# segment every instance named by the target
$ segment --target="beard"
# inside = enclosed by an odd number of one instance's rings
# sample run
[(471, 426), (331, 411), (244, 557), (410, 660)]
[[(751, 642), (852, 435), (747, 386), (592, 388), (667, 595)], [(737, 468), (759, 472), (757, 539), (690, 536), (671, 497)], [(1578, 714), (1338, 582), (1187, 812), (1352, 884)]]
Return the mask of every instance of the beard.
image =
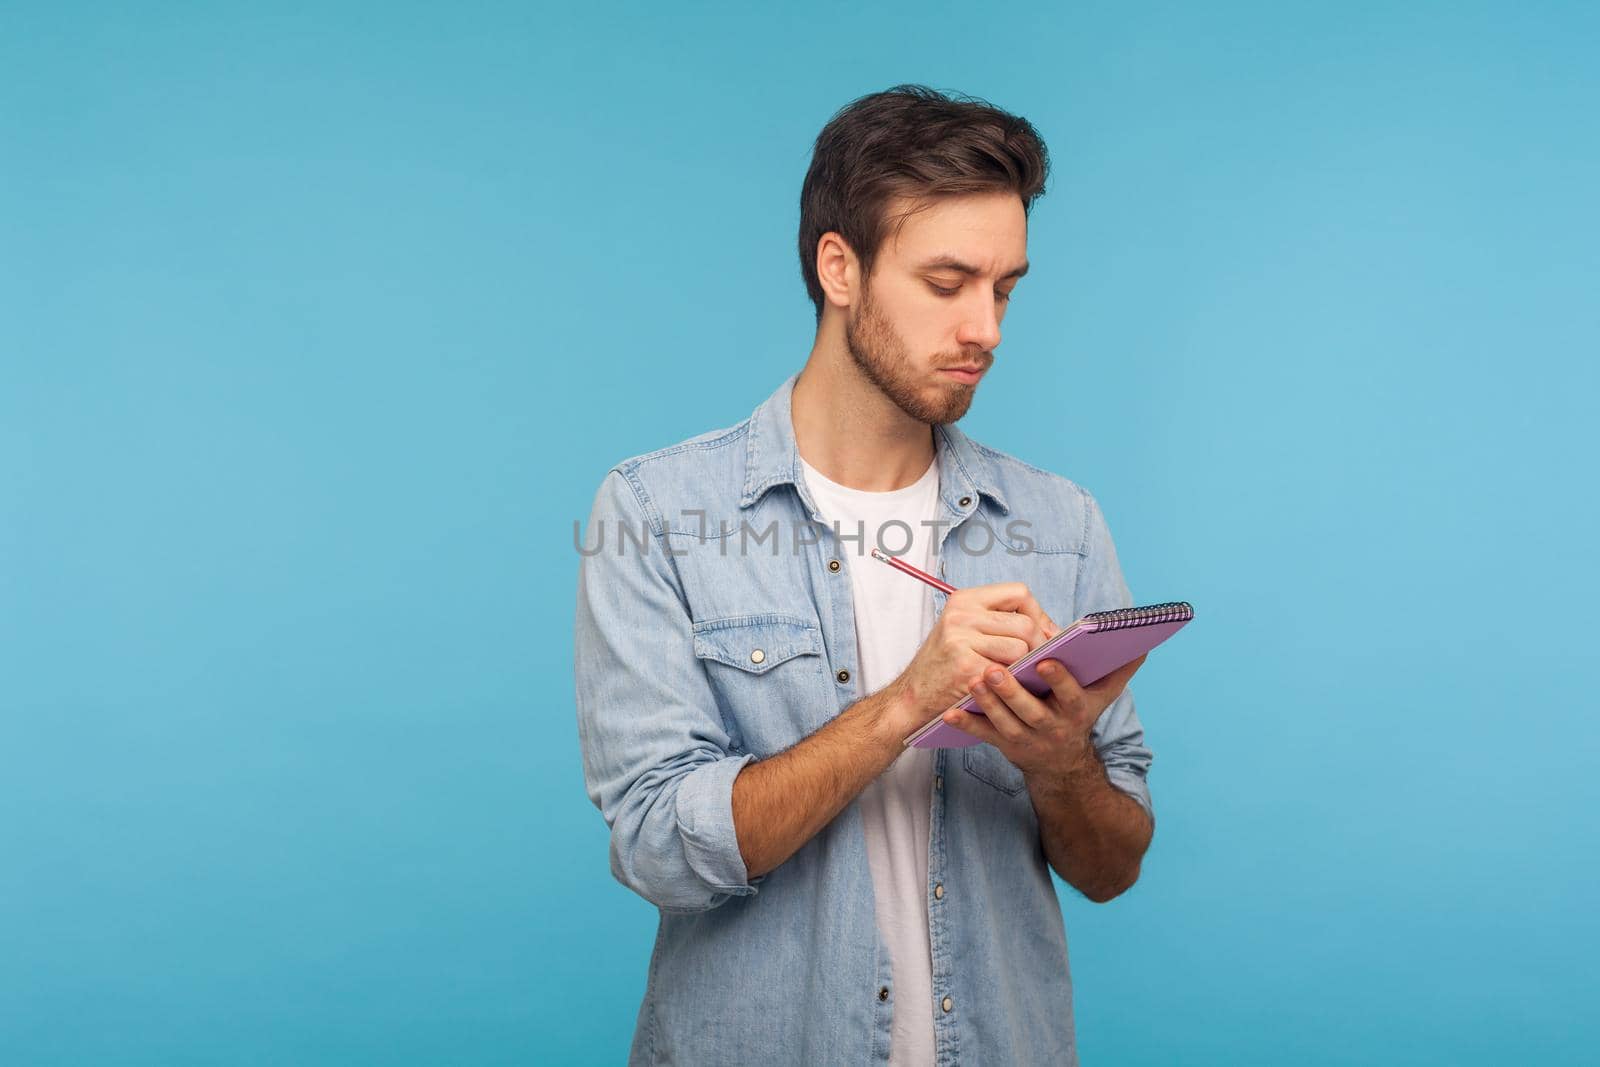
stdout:
[[(974, 399), (976, 386), (940, 377), (935, 370), (928, 379), (920, 379), (904, 344), (891, 325), (871, 299), (869, 285), (864, 292), (858, 310), (846, 321), (845, 336), (847, 350), (862, 375), (911, 418), (927, 424), (953, 423), (965, 415)], [(962, 357), (958, 354), (948, 362), (959, 362)]]

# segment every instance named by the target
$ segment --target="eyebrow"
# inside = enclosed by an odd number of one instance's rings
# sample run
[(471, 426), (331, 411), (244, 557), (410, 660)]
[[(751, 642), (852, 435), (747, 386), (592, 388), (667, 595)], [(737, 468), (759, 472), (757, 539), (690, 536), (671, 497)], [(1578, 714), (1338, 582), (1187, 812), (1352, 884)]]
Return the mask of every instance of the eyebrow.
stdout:
[[(941, 269), (950, 269), (969, 276), (977, 276), (983, 274), (980, 269), (950, 255), (941, 255), (923, 262), (918, 268), (922, 270)], [(1029, 268), (1029, 263), (1025, 261), (1020, 265), (1002, 276), (1002, 280), (1012, 278), (1020, 278), (1026, 274)]]

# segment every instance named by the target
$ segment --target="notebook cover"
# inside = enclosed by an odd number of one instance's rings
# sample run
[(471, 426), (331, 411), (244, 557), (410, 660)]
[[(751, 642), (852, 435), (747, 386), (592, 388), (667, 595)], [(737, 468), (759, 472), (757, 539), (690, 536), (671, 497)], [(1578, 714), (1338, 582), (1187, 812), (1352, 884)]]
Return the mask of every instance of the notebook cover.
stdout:
[[(1035, 670), (1038, 661), (1056, 658), (1082, 687), (1089, 685), (1159, 645), (1192, 620), (1193, 610), (1185, 601), (1090, 614), (1011, 665), (1008, 669), (1029, 692), (1042, 697), (1051, 687)], [(944, 722), (942, 714), (904, 740), (906, 746), (925, 748), (959, 748), (981, 743), (979, 739)], [(983, 714), (971, 695), (952, 707)]]

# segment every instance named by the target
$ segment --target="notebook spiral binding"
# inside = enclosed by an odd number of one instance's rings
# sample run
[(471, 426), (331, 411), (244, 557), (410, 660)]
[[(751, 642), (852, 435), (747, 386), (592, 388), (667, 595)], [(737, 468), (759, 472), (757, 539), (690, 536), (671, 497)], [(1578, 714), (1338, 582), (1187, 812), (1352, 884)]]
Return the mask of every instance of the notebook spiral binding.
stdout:
[(1083, 618), (1086, 623), (1092, 623), (1095, 630), (1110, 630), (1135, 627), (1173, 621), (1187, 621), (1193, 618), (1193, 607), (1187, 602), (1178, 601), (1135, 607), (1088, 613)]

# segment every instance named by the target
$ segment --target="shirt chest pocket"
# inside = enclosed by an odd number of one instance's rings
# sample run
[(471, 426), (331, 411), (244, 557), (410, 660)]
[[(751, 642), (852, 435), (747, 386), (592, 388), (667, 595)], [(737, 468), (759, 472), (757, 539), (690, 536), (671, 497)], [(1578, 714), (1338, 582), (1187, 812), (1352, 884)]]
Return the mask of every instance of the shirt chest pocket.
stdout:
[(818, 624), (793, 615), (770, 613), (727, 617), (696, 622), (693, 628), (693, 653), (701, 661), (735, 747), (763, 756), (778, 752), (813, 732), (835, 714), (829, 699), (822, 632)]

